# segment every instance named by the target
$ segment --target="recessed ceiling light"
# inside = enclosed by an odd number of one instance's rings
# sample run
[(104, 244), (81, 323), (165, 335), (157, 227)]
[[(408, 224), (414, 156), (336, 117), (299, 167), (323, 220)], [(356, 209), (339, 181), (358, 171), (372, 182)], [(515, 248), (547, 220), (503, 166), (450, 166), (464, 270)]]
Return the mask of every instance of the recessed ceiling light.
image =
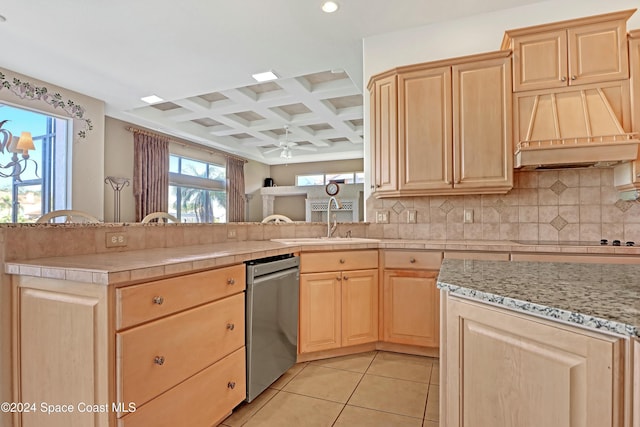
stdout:
[(149, 95), (151, 96), (142, 97), (141, 100), (149, 104), (153, 104), (164, 101), (164, 99), (159, 97), (156, 95)]
[(278, 79), (278, 76), (272, 71), (266, 71), (268, 72), (257, 73), (252, 75), (252, 76), (256, 81), (260, 82), (264, 82), (272, 80)]
[(337, 2), (331, 1), (325, 1), (322, 5), (322, 10), (327, 13), (332, 13), (338, 10), (339, 6)]

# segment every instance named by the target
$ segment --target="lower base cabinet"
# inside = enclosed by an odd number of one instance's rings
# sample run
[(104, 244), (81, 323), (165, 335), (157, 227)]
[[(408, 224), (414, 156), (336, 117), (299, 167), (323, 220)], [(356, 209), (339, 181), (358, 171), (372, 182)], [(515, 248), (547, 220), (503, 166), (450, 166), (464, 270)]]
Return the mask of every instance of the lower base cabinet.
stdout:
[(13, 413), (13, 427), (62, 427), (73, 426), (102, 427), (173, 426), (208, 427), (220, 421), (246, 398), (245, 342), (245, 265), (238, 264), (206, 271), (121, 287), (26, 276), (13, 276), (13, 364), (14, 402), (37, 402), (27, 410)]
[(630, 424), (624, 424), (624, 339), (570, 327), (518, 313), (444, 295), (443, 313), (446, 310), (443, 344), (441, 348), (441, 425), (449, 427), (467, 426), (482, 427), (509, 426), (528, 427), (551, 426), (581, 426), (616, 427)]
[(245, 368), (245, 348), (243, 347), (226, 357), (146, 404), (134, 412), (128, 414), (118, 420), (118, 427), (141, 427), (208, 426), (215, 420), (220, 420), (234, 407), (246, 397)]
[(427, 347), (439, 347), (439, 292), (436, 285), (438, 271), (385, 270), (383, 286), (383, 329), (382, 340), (386, 342)]
[(304, 353), (341, 348), (342, 347), (378, 341), (378, 269), (338, 272), (300, 274), (300, 335), (299, 352)]

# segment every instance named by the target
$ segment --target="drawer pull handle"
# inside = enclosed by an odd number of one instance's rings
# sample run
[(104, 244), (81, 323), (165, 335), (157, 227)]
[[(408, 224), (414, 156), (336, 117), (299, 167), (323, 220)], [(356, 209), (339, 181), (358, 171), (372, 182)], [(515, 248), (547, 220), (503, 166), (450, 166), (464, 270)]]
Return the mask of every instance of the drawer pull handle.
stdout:
[(233, 285), (235, 284), (235, 280), (234, 278), (231, 278), (227, 279), (227, 284), (229, 285)]
[(228, 323), (226, 326), (227, 329), (233, 331), (235, 329), (235, 325), (232, 323)]
[(345, 262), (345, 259), (342, 259), (342, 258), (338, 261), (342, 264), (346, 263)]
[(236, 384), (235, 382), (231, 381), (229, 382), (228, 382), (227, 386), (228, 388), (233, 390), (235, 388)]
[(153, 299), (153, 303), (158, 305), (162, 305), (164, 301), (164, 298), (160, 296), (155, 296)]
[(415, 263), (416, 261), (416, 259), (412, 257), (411, 257), (409, 261), (411, 263)]
[(344, 275), (346, 276), (343, 276), (343, 280), (345, 280), (345, 281), (349, 279), (348, 276)]
[(165, 360), (166, 359), (162, 356), (156, 356), (154, 359), (154, 363), (160, 366), (164, 364)]

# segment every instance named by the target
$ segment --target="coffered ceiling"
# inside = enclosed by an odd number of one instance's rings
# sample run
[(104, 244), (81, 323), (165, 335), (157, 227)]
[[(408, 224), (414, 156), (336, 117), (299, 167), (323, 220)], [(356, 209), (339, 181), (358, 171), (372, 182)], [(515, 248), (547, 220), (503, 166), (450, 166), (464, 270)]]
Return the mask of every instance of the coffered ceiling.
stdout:
[[(533, 3), (538, 0), (451, 0), (444, 2), (421, 0), (338, 0), (340, 7), (334, 14), (322, 13), (319, 0), (184, 0), (175, 3), (164, 0), (115, 0), (104, 2), (92, 0), (5, 0), (0, 5), (0, 39), (2, 43), (2, 67), (103, 100), (108, 116), (269, 164), (359, 158), (363, 156), (363, 38), (465, 16)], [(251, 74), (273, 70), (281, 78), (267, 83), (255, 83)], [(162, 98), (163, 102), (147, 105), (140, 98), (154, 94)], [(291, 148), (291, 159), (280, 157), (284, 144)]]

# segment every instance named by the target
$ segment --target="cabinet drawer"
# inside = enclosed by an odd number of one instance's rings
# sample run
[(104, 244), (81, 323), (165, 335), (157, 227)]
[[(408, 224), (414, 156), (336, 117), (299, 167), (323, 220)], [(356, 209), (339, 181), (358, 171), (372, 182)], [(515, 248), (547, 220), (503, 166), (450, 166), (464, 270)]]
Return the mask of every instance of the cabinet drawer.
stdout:
[(443, 257), (443, 253), (439, 251), (435, 252), (408, 250), (386, 250), (384, 253), (384, 269), (408, 269), (439, 270)]
[(202, 371), (153, 400), (144, 405), (138, 407), (136, 411), (128, 414), (118, 420), (118, 427), (145, 427), (152, 426), (157, 427), (190, 426), (197, 427), (204, 426), (208, 427), (219, 421), (246, 397), (245, 362), (245, 348), (243, 347), (218, 362)]
[(228, 267), (177, 277), (116, 289), (116, 329), (122, 329), (167, 315), (201, 304), (243, 291), (245, 287), (245, 264), (241, 264)]
[(300, 272), (303, 273), (352, 270), (369, 269), (378, 267), (378, 250), (355, 250), (351, 251), (343, 251), (321, 252), (301, 253)]
[(238, 294), (233, 296), (186, 311), (116, 334), (116, 363), (118, 386), (118, 402), (134, 402), (141, 405), (161, 393), (244, 345), (245, 327), (244, 294)]

